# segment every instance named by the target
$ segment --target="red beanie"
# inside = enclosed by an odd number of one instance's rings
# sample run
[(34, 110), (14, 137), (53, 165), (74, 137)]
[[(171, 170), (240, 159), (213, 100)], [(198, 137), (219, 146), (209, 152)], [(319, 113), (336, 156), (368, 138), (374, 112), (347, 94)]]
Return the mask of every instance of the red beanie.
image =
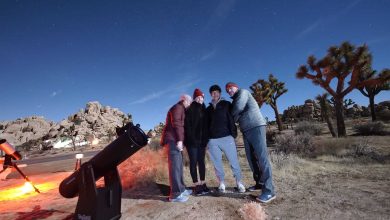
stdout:
[(228, 82), (225, 87), (225, 88), (227, 92), (230, 87), (234, 87), (239, 88), (237, 84), (233, 82)]
[(197, 98), (195, 97), (202, 96), (204, 99), (204, 94), (200, 89), (196, 88), (194, 91), (193, 95), (193, 99)]

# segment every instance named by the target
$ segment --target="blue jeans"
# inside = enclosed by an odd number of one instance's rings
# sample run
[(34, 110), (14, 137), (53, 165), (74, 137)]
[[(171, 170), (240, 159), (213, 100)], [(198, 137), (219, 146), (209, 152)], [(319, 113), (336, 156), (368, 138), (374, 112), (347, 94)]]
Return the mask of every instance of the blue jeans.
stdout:
[[(255, 172), (253, 168), (256, 168), (256, 164), (253, 164), (252, 160), (253, 156), (252, 153), (256, 153), (254, 156), (258, 159), (257, 161), (260, 174), (261, 172), (260, 183), (264, 183), (262, 193), (268, 193), (275, 194), (274, 189), (272, 178), (272, 170), (271, 165), (269, 161), (267, 146), (266, 141), (266, 130), (265, 126), (260, 126), (248, 130), (243, 133), (244, 144), (247, 158), (252, 172)], [(253, 147), (253, 151), (251, 151), (251, 146)]]
[(176, 143), (171, 141), (167, 144), (166, 145), (168, 152), (168, 163), (169, 171), (170, 193), (170, 198), (174, 199), (178, 197), (185, 190), (185, 186), (183, 178), (183, 159), (182, 152), (177, 149), (176, 147)]
[(224, 182), (225, 173), (224, 172), (222, 160), (222, 152), (224, 152), (229, 162), (235, 178), (237, 182), (241, 180), (241, 170), (238, 159), (237, 155), (237, 151), (234, 139), (232, 136), (228, 136), (220, 138), (214, 139), (210, 139), (208, 143), (208, 148), (211, 161), (212, 160), (217, 178), (218, 178), (219, 182)]

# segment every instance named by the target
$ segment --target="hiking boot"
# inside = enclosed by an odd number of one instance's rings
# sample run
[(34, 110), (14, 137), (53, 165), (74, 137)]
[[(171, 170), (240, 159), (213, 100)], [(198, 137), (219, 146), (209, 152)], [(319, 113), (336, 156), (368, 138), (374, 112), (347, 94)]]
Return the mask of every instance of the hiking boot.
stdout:
[(257, 200), (263, 203), (268, 203), (275, 199), (277, 197), (273, 194), (269, 193), (262, 193), (261, 195), (256, 198), (256, 200)]
[(195, 189), (193, 190), (195, 195), (202, 195), (204, 193), (202, 185), (197, 185), (193, 188)]
[(245, 193), (246, 191), (245, 186), (240, 182), (238, 182), (237, 187), (238, 192), (241, 193)]
[(193, 191), (191, 189), (187, 189), (183, 191), (181, 195), (186, 196), (187, 196), (191, 195)]
[(220, 184), (218, 188), (218, 191), (221, 193), (225, 193), (226, 192), (225, 188), (225, 184), (223, 182), (221, 183)]
[(258, 184), (252, 186), (246, 189), (251, 192), (254, 191), (261, 190), (263, 186), (264, 185)]
[(186, 202), (188, 200), (188, 196), (184, 196), (183, 193), (178, 196), (179, 197), (173, 198), (169, 198), (169, 202)]
[(207, 186), (205, 182), (202, 186), (203, 192), (206, 194), (210, 192), (210, 190)]

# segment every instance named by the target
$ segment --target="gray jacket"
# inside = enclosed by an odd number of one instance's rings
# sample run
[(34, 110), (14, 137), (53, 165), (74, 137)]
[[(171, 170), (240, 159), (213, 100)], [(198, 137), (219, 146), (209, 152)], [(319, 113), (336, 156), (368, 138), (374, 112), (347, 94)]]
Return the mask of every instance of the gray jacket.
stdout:
[(266, 122), (260, 111), (259, 107), (257, 103), (251, 93), (247, 90), (243, 89), (239, 89), (231, 98), (233, 99), (232, 106), (233, 104), (232, 113), (235, 122), (239, 123), (241, 131), (244, 132), (250, 129), (260, 126), (266, 125)]

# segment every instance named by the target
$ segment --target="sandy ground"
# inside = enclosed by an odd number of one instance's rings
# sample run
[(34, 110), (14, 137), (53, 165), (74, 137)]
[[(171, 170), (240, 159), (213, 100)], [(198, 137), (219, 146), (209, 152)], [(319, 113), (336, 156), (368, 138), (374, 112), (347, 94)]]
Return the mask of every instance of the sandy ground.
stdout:
[[(331, 156), (322, 156), (315, 158), (301, 158), (293, 155), (281, 157), (276, 155), (271, 155), (273, 159), (274, 182), (277, 192), (277, 198), (271, 203), (262, 206), (270, 219), (390, 219), (390, 161), (378, 162), (356, 158), (342, 158)], [(167, 203), (167, 195), (169, 191), (166, 164), (166, 158), (163, 152), (157, 152), (144, 148), (131, 157), (119, 166), (123, 189), (121, 210), (123, 219), (243, 219), (238, 210), (244, 205), (254, 201), (259, 192), (212, 194), (201, 196), (191, 196), (187, 203)], [(22, 169), (42, 192), (39, 194), (34, 192), (23, 194), (20, 188), (24, 182), (17, 173), (12, 173), (6, 181), (0, 181), (0, 219), (72, 219), (78, 198), (67, 199), (62, 197), (58, 192), (58, 184), (74, 170), (75, 160), (67, 160), (33, 164)], [(238, 149), (245, 185), (252, 184), (252, 175), (247, 164), (243, 147)], [(375, 137), (371, 140), (383, 152), (389, 152), (390, 137)], [(206, 179), (210, 187), (216, 187), (217, 183), (210, 161), (207, 161), (207, 175)], [(233, 192), (234, 180), (228, 164), (225, 160), (225, 167), (228, 190)], [(185, 181), (187, 185), (191, 186), (189, 171), (185, 165)]]

